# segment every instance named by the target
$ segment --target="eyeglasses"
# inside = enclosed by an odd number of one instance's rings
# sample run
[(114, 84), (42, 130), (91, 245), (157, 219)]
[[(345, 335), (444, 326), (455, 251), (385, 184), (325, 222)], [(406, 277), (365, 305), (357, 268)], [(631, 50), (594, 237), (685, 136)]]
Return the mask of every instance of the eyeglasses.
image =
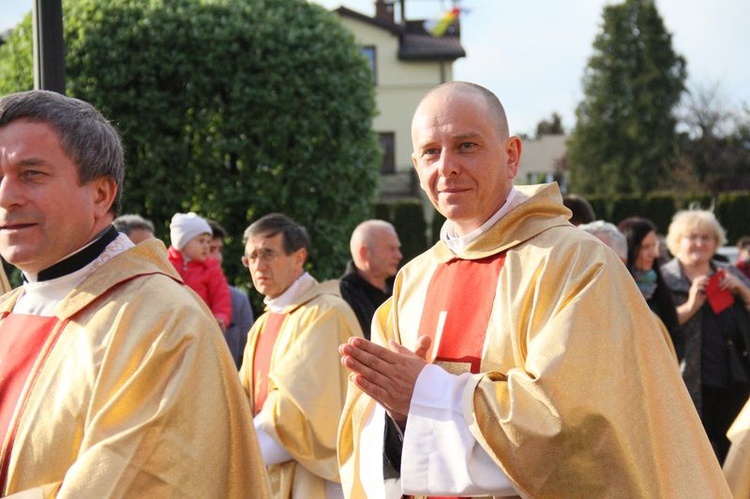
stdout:
[(276, 251), (271, 249), (261, 249), (261, 250), (254, 252), (249, 255), (242, 255), (242, 262), (244, 266), (248, 267), (250, 264), (255, 263), (260, 260), (261, 262), (268, 263), (274, 260), (280, 254)]
[(711, 235), (699, 234), (686, 234), (682, 236), (682, 237), (690, 242), (699, 242), (706, 243), (715, 241), (715, 237)]

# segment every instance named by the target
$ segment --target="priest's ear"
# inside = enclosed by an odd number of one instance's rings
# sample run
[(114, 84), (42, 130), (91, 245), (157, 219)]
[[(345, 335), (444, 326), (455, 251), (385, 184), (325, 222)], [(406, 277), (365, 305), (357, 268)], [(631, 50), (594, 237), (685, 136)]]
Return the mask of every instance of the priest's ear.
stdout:
[(117, 193), (117, 185), (115, 179), (107, 176), (103, 176), (90, 181), (83, 187), (89, 189), (91, 194), (91, 198), (95, 214), (97, 218), (101, 217), (109, 212), (116, 197)]
[(303, 247), (304, 248), (300, 248), (293, 253), (292, 252), (294, 267), (301, 270), (305, 268), (304, 267), (308, 254), (307, 249)]

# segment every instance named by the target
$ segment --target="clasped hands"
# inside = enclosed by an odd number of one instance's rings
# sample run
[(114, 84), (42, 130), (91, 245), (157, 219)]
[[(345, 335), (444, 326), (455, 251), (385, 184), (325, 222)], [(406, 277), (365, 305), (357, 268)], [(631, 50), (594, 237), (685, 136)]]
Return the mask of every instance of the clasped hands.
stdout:
[(388, 340), (389, 349), (360, 337), (351, 337), (347, 343), (338, 346), (342, 364), (351, 371), (350, 378), (356, 386), (383, 406), (393, 420), (403, 429), (405, 425), (416, 380), (426, 364), (426, 356), (433, 340), (428, 336), (419, 336), (414, 352), (392, 340)]

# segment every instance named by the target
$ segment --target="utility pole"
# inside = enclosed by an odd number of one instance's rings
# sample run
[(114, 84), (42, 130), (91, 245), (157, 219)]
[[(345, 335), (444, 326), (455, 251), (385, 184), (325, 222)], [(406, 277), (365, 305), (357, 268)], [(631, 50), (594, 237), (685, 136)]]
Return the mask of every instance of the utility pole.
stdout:
[(65, 95), (65, 71), (63, 25), (62, 6), (62, 0), (35, 0), (33, 9), (34, 57), (34, 89), (50, 90)]

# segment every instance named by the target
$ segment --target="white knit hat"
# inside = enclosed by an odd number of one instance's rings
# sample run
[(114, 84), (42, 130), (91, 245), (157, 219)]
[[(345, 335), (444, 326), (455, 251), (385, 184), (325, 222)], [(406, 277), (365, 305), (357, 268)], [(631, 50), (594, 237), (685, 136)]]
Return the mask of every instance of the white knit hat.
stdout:
[(207, 221), (196, 214), (191, 212), (186, 214), (182, 213), (176, 213), (173, 217), (170, 224), (170, 233), (171, 243), (176, 249), (181, 250), (187, 245), (189, 241), (198, 236), (205, 233), (211, 234), (211, 228)]

